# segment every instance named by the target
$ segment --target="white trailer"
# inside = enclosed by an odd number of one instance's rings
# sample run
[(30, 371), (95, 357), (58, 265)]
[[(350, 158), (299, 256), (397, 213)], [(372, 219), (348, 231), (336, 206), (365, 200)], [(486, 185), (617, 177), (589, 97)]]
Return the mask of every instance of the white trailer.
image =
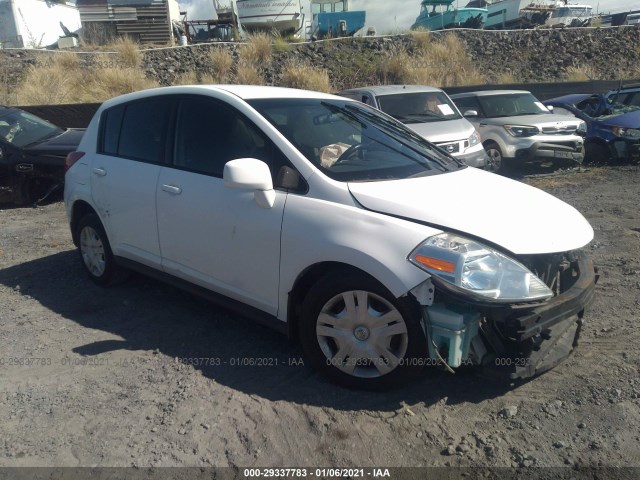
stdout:
[(80, 16), (76, 7), (52, 0), (0, 0), (0, 48), (42, 48), (57, 42), (60, 37), (64, 35), (61, 23), (71, 32), (75, 32), (81, 28)]

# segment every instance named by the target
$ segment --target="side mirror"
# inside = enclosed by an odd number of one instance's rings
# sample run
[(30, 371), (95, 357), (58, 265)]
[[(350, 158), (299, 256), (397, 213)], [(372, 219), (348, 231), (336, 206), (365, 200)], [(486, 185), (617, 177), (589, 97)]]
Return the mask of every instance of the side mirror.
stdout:
[(554, 109), (555, 108), (551, 105), (546, 105), (546, 107), (549, 111), (553, 113)]
[(468, 110), (463, 113), (464, 118), (465, 117), (476, 117), (478, 116), (478, 112), (475, 110)]
[(249, 190), (254, 190), (254, 197), (258, 205), (262, 208), (270, 208), (274, 205), (276, 196), (273, 187), (272, 179), (270, 170), (266, 163), (254, 158), (242, 158), (229, 161), (224, 165), (223, 175), (224, 187)]

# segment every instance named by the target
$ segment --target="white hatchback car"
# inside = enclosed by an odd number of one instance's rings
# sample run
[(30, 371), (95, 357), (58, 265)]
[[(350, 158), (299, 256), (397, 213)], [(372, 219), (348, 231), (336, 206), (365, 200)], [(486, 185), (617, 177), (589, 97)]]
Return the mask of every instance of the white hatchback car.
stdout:
[(309, 91), (253, 86), (185, 86), (147, 90), (106, 101), (96, 113), (77, 151), (67, 158), (65, 202), (73, 238), (89, 276), (101, 286), (115, 282), (127, 268), (144, 272), (205, 295), (283, 330), (299, 341), (312, 365), (341, 384), (367, 388), (385, 388), (417, 375), (426, 364), (450, 369), (472, 364), (511, 378), (535, 376), (565, 358), (576, 344), (586, 305), (592, 300), (596, 277), (592, 262), (579, 250), (592, 240), (593, 229), (576, 209), (537, 189), (462, 164), (382, 112), (353, 100)]

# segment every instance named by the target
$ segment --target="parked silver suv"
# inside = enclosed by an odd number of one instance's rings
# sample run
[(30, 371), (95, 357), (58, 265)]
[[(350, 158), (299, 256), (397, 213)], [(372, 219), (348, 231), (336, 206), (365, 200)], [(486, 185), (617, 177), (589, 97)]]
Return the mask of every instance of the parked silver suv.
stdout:
[(507, 163), (521, 164), (526, 163), (541, 163), (550, 161), (567, 160), (583, 163), (584, 155), (584, 142), (582, 136), (586, 131), (586, 125), (582, 120), (561, 115), (555, 115), (528, 91), (508, 90), (480, 91), (451, 95), (452, 100), (478, 130), (485, 148), (489, 157), (487, 169), (493, 171), (502, 170)]

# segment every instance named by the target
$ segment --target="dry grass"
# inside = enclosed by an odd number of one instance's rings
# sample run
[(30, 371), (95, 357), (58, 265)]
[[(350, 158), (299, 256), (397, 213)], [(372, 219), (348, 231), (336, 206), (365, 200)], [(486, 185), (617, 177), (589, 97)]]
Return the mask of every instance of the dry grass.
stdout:
[(140, 68), (142, 64), (142, 56), (139, 49), (139, 45), (134, 41), (128, 37), (119, 37), (113, 44), (109, 46), (111, 48), (116, 52), (118, 61), (120, 65), (126, 68)]
[(330, 92), (331, 88), (327, 71), (323, 69), (319, 69), (310, 65), (309, 63), (300, 61), (291, 61), (283, 69), (280, 79), (280, 84), (285, 87), (311, 90), (325, 92)]
[(69, 69), (69, 57), (65, 55), (55, 55), (44, 66), (34, 65), (29, 67), (22, 83), (16, 88), (16, 103), (24, 105), (37, 105), (71, 103), (80, 102), (81, 93), (77, 90), (81, 83), (78, 78), (79, 64)]
[(495, 78), (493, 79), (493, 83), (500, 84), (512, 84), (519, 83), (518, 79), (514, 73), (505, 71), (506, 72), (501, 72), (497, 74)]
[(70, 53), (55, 54), (47, 63), (40, 66), (33, 66), (29, 68), (22, 83), (15, 89), (15, 100), (17, 104), (28, 105), (92, 102), (100, 102), (118, 95), (157, 86), (157, 82), (147, 79), (141, 68), (124, 68), (117, 66), (101, 66), (98, 62), (96, 67), (90, 70), (84, 69), (74, 54)]
[(261, 68), (271, 63), (272, 49), (271, 38), (268, 34), (262, 33), (248, 35), (248, 41), (240, 47), (239, 52), (240, 60), (246, 64), (257, 68)]
[(213, 75), (205, 72), (197, 71), (188, 71), (176, 77), (172, 83), (172, 85), (192, 85), (203, 84), (203, 85), (220, 83)]
[(213, 79), (212, 83), (225, 83), (229, 81), (231, 70), (233, 63), (233, 59), (228, 50), (220, 48), (221, 49), (216, 49), (210, 52), (208, 59), (208, 66), (211, 72), (211, 79)]
[(415, 84), (441, 86), (475, 85), (485, 83), (485, 77), (481, 73), (467, 54), (463, 43), (454, 33), (448, 33), (439, 41), (434, 41), (433, 37), (421, 40), (419, 51), (410, 56), (406, 51), (398, 52), (380, 62), (377, 69), (379, 80), (384, 84)]
[(264, 85), (264, 78), (262, 72), (252, 64), (247, 63), (240, 59), (236, 66), (236, 77), (235, 79), (237, 84), (258, 85)]
[(77, 54), (70, 52), (52, 52), (52, 56), (39, 56), (36, 60), (36, 65), (39, 67), (44, 67), (53, 64), (62, 69), (74, 70), (80, 67), (80, 59)]
[(587, 65), (586, 66), (572, 67), (567, 68), (565, 75), (567, 81), (587, 81), (592, 80), (597, 78), (597, 74), (591, 66)]
[(532, 186), (545, 190), (556, 188), (574, 187), (578, 188), (586, 182), (592, 183), (597, 182), (602, 175), (606, 170), (602, 168), (593, 166), (589, 166), (589, 168), (573, 173), (547, 177), (532, 177), (524, 179), (523, 182)]
[(408, 81), (412, 75), (413, 67), (412, 57), (405, 51), (400, 51), (389, 56), (379, 63), (377, 70), (378, 76), (383, 84), (398, 84), (409, 83)]
[(274, 51), (279, 52), (288, 52), (291, 48), (289, 40), (278, 33), (273, 36), (273, 47)]
[(417, 48), (422, 51), (427, 50), (431, 42), (431, 34), (429, 30), (416, 30), (409, 33), (411, 37), (416, 44)]
[(97, 101), (103, 101), (118, 95), (129, 93), (158, 86), (158, 83), (145, 77), (144, 73), (141, 69), (127, 68), (105, 68), (92, 71), (94, 72), (85, 79), (86, 86), (84, 90), (84, 97), (82, 101), (86, 102)]
[(194, 85), (199, 83), (198, 80), (197, 75), (195, 71), (188, 71), (178, 76), (172, 81), (172, 85)]

